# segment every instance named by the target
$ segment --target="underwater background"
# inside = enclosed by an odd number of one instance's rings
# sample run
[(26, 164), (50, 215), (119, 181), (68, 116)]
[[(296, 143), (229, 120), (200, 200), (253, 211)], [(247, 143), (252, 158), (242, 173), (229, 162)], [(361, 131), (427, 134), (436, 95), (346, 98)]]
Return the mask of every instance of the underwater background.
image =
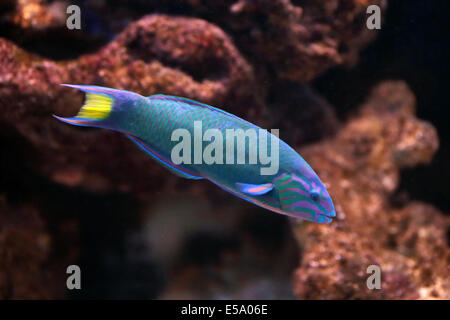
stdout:
[[(450, 197), (449, 62), (450, 44), (448, 31), (450, 11), (447, 1), (323, 0), (129, 0), (65, 1), (37, 0), (1, 0), (0, 11), (0, 299), (416, 299), (450, 299)], [(60, 83), (91, 84), (133, 91), (146, 96), (158, 93), (181, 96), (217, 106), (265, 128), (280, 128), (280, 138), (296, 149), (326, 183), (336, 206), (337, 219), (328, 225), (309, 223), (294, 224), (290, 219), (255, 206), (229, 194), (205, 181), (189, 181), (172, 175), (118, 133), (98, 129), (67, 127), (51, 115), (74, 116), (82, 103), (82, 94), (62, 87)], [(82, 290), (68, 290), (66, 267), (75, 264), (82, 270)], [(369, 265), (379, 265), (382, 271), (382, 289), (369, 291), (366, 284)], [(375, 4), (382, 8), (381, 30), (368, 30), (366, 7)], [(73, 3), (81, 8), (81, 29), (68, 30), (66, 8)]]

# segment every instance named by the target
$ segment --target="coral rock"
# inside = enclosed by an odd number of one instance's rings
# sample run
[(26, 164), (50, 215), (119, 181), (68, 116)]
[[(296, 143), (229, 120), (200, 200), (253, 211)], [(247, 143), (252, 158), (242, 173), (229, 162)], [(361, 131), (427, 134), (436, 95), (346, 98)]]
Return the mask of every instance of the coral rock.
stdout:
[[(245, 53), (250, 53), (248, 58), (254, 60), (255, 64), (264, 65), (269, 69), (276, 72), (279, 77), (296, 81), (305, 82), (312, 79), (330, 67), (344, 63), (355, 63), (360, 49), (373, 39), (376, 34), (375, 30), (369, 30), (366, 26), (367, 15), (366, 10), (369, 5), (379, 5), (382, 10), (386, 9), (387, 2), (383, 0), (374, 1), (362, 0), (341, 1), (337, 0), (307, 0), (303, 1), (285, 0), (262, 0), (258, 1), (250, 0), (228, 1), (218, 3), (214, 2), (186, 0), (193, 8), (194, 12), (206, 17), (211, 13), (215, 13), (219, 10), (223, 11), (223, 15), (219, 15), (217, 23), (232, 34), (241, 50)], [(258, 55), (251, 54), (257, 51)]]
[[(337, 220), (329, 225), (308, 224), (305, 228), (297, 230), (297, 236), (305, 245), (302, 263), (296, 273), (295, 282), (297, 296), (302, 299), (324, 298), (329, 299), (340, 299), (353, 298), (376, 299), (449, 298), (450, 286), (447, 266), (450, 253), (446, 238), (450, 220), (433, 207), (416, 202), (409, 203), (402, 208), (395, 208), (388, 198), (398, 186), (399, 168), (423, 163), (429, 160), (437, 149), (438, 139), (435, 130), (427, 123), (414, 118), (414, 97), (404, 83), (387, 81), (379, 85), (362, 108), (360, 114), (349, 122), (334, 138), (306, 148), (301, 152), (328, 185), (337, 210)], [(369, 265), (379, 265), (382, 273), (381, 290), (368, 289), (366, 282), (369, 275), (366, 270)], [(399, 149), (404, 152), (399, 159)]]

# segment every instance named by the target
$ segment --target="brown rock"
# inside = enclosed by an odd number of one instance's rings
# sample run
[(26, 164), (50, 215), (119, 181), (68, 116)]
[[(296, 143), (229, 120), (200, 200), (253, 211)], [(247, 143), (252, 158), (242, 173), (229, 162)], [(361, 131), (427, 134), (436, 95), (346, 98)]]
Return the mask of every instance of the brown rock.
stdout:
[[(201, 17), (216, 23), (224, 30), (232, 36), (241, 52), (258, 67), (257, 73), (269, 73), (281, 78), (301, 82), (306, 82), (314, 78), (332, 66), (344, 63), (353, 63), (357, 61), (359, 51), (375, 37), (376, 31), (367, 29), (366, 24), (367, 15), (366, 10), (369, 5), (379, 5), (384, 12), (388, 2), (384, 0), (371, 1), (365, 0), (306, 0), (302, 1), (294, 0), (236, 0), (214, 1), (182, 0), (175, 5), (170, 2), (160, 1), (131, 0), (136, 4), (149, 10), (179, 10), (183, 8), (183, 12)], [(122, 5), (129, 5), (130, 1), (122, 1)]]
[[(429, 160), (437, 149), (438, 139), (435, 130), (427, 123), (416, 119), (413, 113), (415, 99), (404, 83), (387, 81), (379, 85), (362, 108), (360, 113), (340, 130), (336, 137), (302, 150), (302, 154), (328, 185), (337, 209), (337, 220), (329, 225), (308, 224), (305, 228), (297, 229), (297, 236), (305, 245), (302, 263), (295, 275), (296, 295), (301, 299), (359, 299), (374, 299), (449, 298), (450, 284), (447, 264), (450, 254), (446, 236), (450, 221), (436, 209), (428, 205), (412, 202), (399, 209), (390, 204), (389, 197), (398, 185), (400, 167), (424, 163)], [(367, 266), (375, 264), (382, 268), (382, 290), (369, 290), (365, 283), (370, 274), (366, 273)], [(398, 156), (399, 146), (407, 144), (409, 155)], [(415, 131), (421, 134), (410, 134)]]
[(45, 230), (43, 221), (36, 209), (30, 206), (18, 209), (13, 209), (7, 206), (5, 198), (0, 196), (0, 299), (29, 299), (50, 298), (52, 294), (49, 287), (46, 282), (50, 278), (45, 265), (50, 254), (51, 249), (51, 239), (49, 235)]
[(240, 40), (246, 46), (250, 52), (261, 52), (264, 61), (274, 65), (279, 76), (287, 79), (304, 82), (312, 79), (330, 67), (339, 64), (347, 62), (355, 62), (360, 49), (374, 37), (375, 33), (367, 29), (365, 23), (366, 14), (365, 10), (369, 4), (376, 4), (385, 9), (386, 1), (324, 1), (288, 1), (284, 0), (266, 1), (252, 1), (242, 0), (234, 4), (231, 11), (238, 20), (246, 21), (248, 25), (239, 27), (247, 31)]

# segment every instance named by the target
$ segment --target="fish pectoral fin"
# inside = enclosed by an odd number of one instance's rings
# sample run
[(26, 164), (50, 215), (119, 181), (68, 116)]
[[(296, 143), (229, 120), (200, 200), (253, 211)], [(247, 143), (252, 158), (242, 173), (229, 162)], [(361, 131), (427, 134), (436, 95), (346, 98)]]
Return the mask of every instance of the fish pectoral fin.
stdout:
[(262, 195), (267, 193), (271, 191), (274, 187), (275, 186), (271, 183), (261, 184), (252, 184), (242, 183), (236, 182), (238, 183), (235, 183), (237, 189), (243, 193), (256, 196), (257, 195)]
[(159, 163), (174, 174), (180, 177), (188, 179), (194, 179), (196, 180), (203, 179), (203, 177), (195, 175), (194, 173), (189, 172), (185, 169), (179, 167), (169, 161), (169, 160), (165, 159), (151, 148), (149, 145), (142, 140), (132, 135), (127, 134), (126, 136)]

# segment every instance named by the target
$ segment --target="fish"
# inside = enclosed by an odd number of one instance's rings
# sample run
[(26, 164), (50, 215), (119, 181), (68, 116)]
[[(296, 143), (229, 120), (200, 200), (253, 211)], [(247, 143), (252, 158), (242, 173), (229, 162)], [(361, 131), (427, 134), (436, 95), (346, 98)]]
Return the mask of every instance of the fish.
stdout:
[[(161, 94), (152, 95), (147, 97), (129, 91), (91, 85), (83, 85), (61, 84), (67, 87), (76, 89), (85, 93), (85, 101), (75, 117), (62, 117), (53, 115), (56, 119), (72, 125), (102, 128), (116, 131), (124, 135), (160, 164), (179, 177), (196, 180), (205, 179), (232, 194), (265, 209), (287, 216), (318, 223), (330, 223), (336, 215), (333, 202), (326, 188), (309, 164), (292, 148), (276, 135), (224, 110), (186, 98)], [(174, 132), (197, 136), (199, 123), (203, 129), (216, 131), (207, 140), (204, 135), (198, 145), (206, 152), (207, 142), (216, 146), (215, 151), (209, 154), (217, 156), (213, 162), (199, 161), (197, 151), (185, 149), (177, 154), (187, 161), (180, 161), (174, 158), (174, 149), (180, 148), (181, 134), (174, 138)], [(253, 142), (258, 142), (251, 145), (250, 137), (244, 137), (244, 149), (234, 145), (227, 149), (230, 138), (224, 142), (217, 138), (228, 138), (227, 134), (233, 130), (246, 133), (253, 131), (260, 133)], [(263, 163), (261, 153), (265, 146), (266, 155), (277, 156), (277, 165), (268, 170), (267, 161)], [(221, 154), (231, 158), (226, 163), (217, 157)], [(260, 161), (241, 161), (260, 155)], [(245, 156), (239, 163), (239, 156)]]

